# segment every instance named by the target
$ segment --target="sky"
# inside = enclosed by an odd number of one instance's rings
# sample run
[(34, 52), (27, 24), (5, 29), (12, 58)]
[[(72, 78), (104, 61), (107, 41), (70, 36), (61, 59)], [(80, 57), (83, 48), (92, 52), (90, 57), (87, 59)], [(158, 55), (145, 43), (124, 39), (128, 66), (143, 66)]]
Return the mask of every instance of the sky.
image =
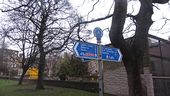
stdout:
[[(111, 8), (112, 10), (114, 9), (112, 8), (111, 7), (113, 3), (114, 6), (114, 2), (110, 2), (113, 0), (109, 0), (109, 2), (105, 2), (108, 0), (100, 0), (95, 6), (93, 11), (91, 12), (89, 12), (93, 9), (93, 5), (95, 4), (97, 0), (85, 0), (85, 3), (84, 0), (70, 0), (72, 4), (76, 9), (77, 7), (78, 12), (84, 17), (85, 17), (86, 20), (88, 20), (104, 17), (109, 14), (110, 14), (108, 10)], [(105, 44), (109, 44), (110, 42), (110, 40), (108, 35), (109, 33), (108, 29), (105, 28), (110, 28), (111, 22), (111, 17), (110, 19), (104, 20), (101, 21), (88, 24), (88, 27), (86, 27), (92, 31), (92, 32), (91, 36), (94, 37), (91, 41), (90, 39), (89, 42), (94, 43), (98, 42), (96, 40), (96, 39), (93, 34), (93, 31), (95, 27), (100, 27), (103, 31), (104, 35), (103, 33), (103, 36), (101, 40), (103, 45)]]
[[(168, 39), (170, 36), (170, 5), (166, 4), (153, 4), (159, 8), (154, 7), (154, 13), (152, 17), (152, 19), (154, 22), (151, 27), (149, 31), (149, 35), (150, 34), (169, 40)], [(110, 14), (112, 13), (114, 8), (110, 6), (114, 5), (114, 4), (113, 0), (100, 0), (96, 5), (94, 8), (94, 11), (89, 14), (88, 20), (95, 18), (102, 17), (106, 16), (108, 13)], [(93, 6), (97, 0), (85, 0), (85, 3), (84, 0), (70, 0), (73, 5), (76, 9), (77, 8), (80, 13), (81, 14), (86, 17), (89, 11), (93, 9)], [(88, 28), (91, 30), (92, 30), (96, 27), (99, 27), (104, 30), (106, 28), (110, 28), (111, 24), (111, 18), (106, 20), (89, 24)], [(128, 12), (126, 13), (133, 13), (131, 14), (136, 15), (138, 12), (140, 7), (140, 3), (134, 0), (128, 3)], [(109, 36), (108, 37), (109, 30), (105, 30), (104, 33), (104, 37), (103, 35), (102, 42), (103, 44), (107, 44), (110, 43)], [(164, 17), (169, 19), (169, 22), (168, 20), (167, 25), (161, 29), (165, 22), (165, 19), (161, 19)], [(133, 33), (133, 32), (125, 35), (124, 35), (126, 38), (132, 35)], [(89, 41), (95, 43), (95, 40), (94, 40)], [(110, 8), (111, 9), (110, 13), (109, 13)], [(133, 9), (134, 7), (134, 11)]]
[[(76, 10), (77, 8), (78, 13), (80, 13), (82, 17), (83, 16), (85, 20), (90, 20), (106, 16), (106, 15), (111, 14), (113, 13), (114, 7), (113, 9), (114, 4), (113, 0), (99, 0), (98, 4), (97, 2), (98, 0), (70, 0), (71, 3)], [(170, 20), (167, 23), (166, 27), (163, 27), (163, 29), (161, 29), (162, 27), (163, 24), (164, 26), (165, 19), (162, 19), (163, 17), (168, 18), (170, 19), (170, 9), (170, 5), (166, 4), (161, 5), (157, 4), (154, 5), (158, 7), (159, 8), (154, 7), (154, 13), (152, 17), (152, 19), (154, 22), (151, 27), (149, 33), (156, 36), (166, 39), (168, 39), (170, 36)], [(103, 34), (102, 41), (101, 39), (103, 45), (111, 43), (110, 42), (109, 35), (108, 37), (109, 32), (108, 28), (110, 28), (111, 24), (111, 18), (109, 18), (109, 19), (93, 23), (88, 24), (88, 26), (87, 28), (92, 31), (95, 27), (99, 27), (103, 30), (104, 36)], [(140, 3), (134, 0), (128, 3), (128, 12), (126, 13), (131, 13), (134, 15), (136, 15), (138, 12), (140, 7)], [(4, 23), (7, 18), (1, 11), (0, 13), (0, 17), (1, 25)], [(93, 39), (88, 41), (88, 42), (95, 43), (97, 42), (95, 37)], [(126, 38), (132, 35), (133, 33), (134, 32), (127, 34), (124, 35)], [(93, 8), (93, 4), (94, 6), (94, 10), (91, 12), (90, 12)], [(126, 25), (127, 24), (129, 23), (127, 19)], [(92, 32), (91, 36), (94, 37)], [(0, 1), (0, 3), (4, 0)], [(1, 8), (1, 4), (0, 6)], [(134, 7), (134, 11), (133, 9)]]

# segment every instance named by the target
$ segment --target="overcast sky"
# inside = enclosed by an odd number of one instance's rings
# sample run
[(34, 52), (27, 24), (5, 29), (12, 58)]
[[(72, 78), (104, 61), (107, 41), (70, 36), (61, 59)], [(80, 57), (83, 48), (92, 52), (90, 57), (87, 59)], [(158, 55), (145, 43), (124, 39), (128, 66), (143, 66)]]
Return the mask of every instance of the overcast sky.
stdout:
[[(114, 7), (113, 9), (114, 4), (113, 0), (101, 0), (94, 6), (94, 10), (89, 14), (88, 13), (93, 9), (93, 5), (95, 4), (97, 0), (70, 0), (70, 1), (76, 10), (77, 9), (80, 14), (86, 19), (84, 20), (89, 20), (98, 18), (103, 17), (111, 13), (112, 15)], [(170, 9), (170, 5), (166, 4), (162, 5), (155, 4), (157, 5), (154, 5), (159, 7), (159, 9), (158, 9), (155, 7), (154, 8), (154, 13), (152, 17), (153, 21), (155, 21), (152, 25), (150, 30), (149, 33), (162, 38), (167, 39), (170, 35), (170, 20), (167, 23), (166, 27), (165, 27), (161, 30), (159, 30), (165, 22), (165, 19), (161, 19), (164, 17), (170, 19)], [(87, 28), (93, 31), (94, 28), (97, 27), (102, 27), (100, 28), (104, 30), (104, 35), (102, 39), (102, 44), (106, 44), (110, 43), (109, 37), (108, 35), (109, 31), (103, 29), (110, 28), (111, 24), (111, 18), (106, 20), (105, 20), (89, 24)], [(128, 13), (132, 13), (133, 11), (133, 15), (137, 14), (139, 10), (140, 4), (139, 2), (131, 1), (128, 5)], [(1, 11), (0, 13), (0, 17), (1, 25), (4, 23), (7, 18)], [(96, 43), (95, 37), (94, 39), (89, 41), (89, 42)], [(131, 34), (127, 34), (124, 36), (131, 36), (132, 32)], [(1, 3), (4, 0), (0, 0)], [(91, 34), (92, 36), (94, 35), (92, 34)], [(1, 4), (0, 6), (1, 8)]]
[[(149, 33), (156, 36), (166, 39), (170, 36), (170, 20), (167, 23), (165, 27), (164, 26), (162, 30), (160, 30), (164, 24), (165, 23), (165, 19), (161, 19), (164, 17), (170, 19), (170, 9), (170, 5), (166, 4), (154, 4), (159, 8), (158, 10), (155, 6), (154, 9), (154, 13), (152, 17), (152, 18), (154, 22), (152, 25), (150, 30)], [(90, 21), (90, 18), (96, 18), (106, 16), (109, 12), (109, 11), (111, 8), (110, 15), (113, 11), (113, 7), (110, 6), (114, 5), (114, 2), (111, 2), (114, 0), (100, 0), (100, 2), (94, 7), (94, 11), (89, 14), (89, 18), (88, 18)], [(86, 17), (88, 13), (93, 7), (93, 6), (97, 0), (85, 0), (85, 3), (84, 0), (70, 0), (73, 5), (74, 6), (75, 6), (82, 15)], [(101, 27), (102, 29), (109, 28), (110, 28), (111, 21), (111, 17), (110, 19), (103, 21), (90, 24), (88, 28), (92, 30), (96, 27)], [(132, 13), (133, 11), (133, 15), (136, 15), (138, 13), (140, 5), (140, 3), (134, 0), (129, 3), (128, 4), (128, 13)], [(104, 31), (104, 36), (102, 41), (105, 45), (106, 44), (110, 42), (108, 35), (108, 31)], [(124, 36), (129, 36), (134, 33), (131, 33)], [(92, 42), (95, 42), (93, 39)], [(134, 12), (133, 10), (134, 8)]]

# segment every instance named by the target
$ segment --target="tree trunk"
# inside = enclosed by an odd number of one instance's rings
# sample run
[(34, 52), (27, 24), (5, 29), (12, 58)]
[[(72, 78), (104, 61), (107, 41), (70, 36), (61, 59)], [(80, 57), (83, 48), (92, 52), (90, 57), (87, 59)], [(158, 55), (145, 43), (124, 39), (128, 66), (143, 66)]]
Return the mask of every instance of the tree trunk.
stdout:
[(143, 74), (143, 61), (144, 51), (146, 48), (147, 39), (148, 35), (148, 31), (152, 23), (151, 17), (153, 13), (152, 4), (151, 0), (140, 0), (141, 4), (140, 10), (138, 15), (132, 17), (135, 21), (136, 19), (136, 27), (135, 36), (131, 39), (133, 39), (131, 43), (126, 42), (123, 37), (123, 33), (122, 32), (126, 17), (127, 7), (127, 0), (115, 0), (115, 4), (114, 13), (112, 18), (112, 22), (111, 29), (109, 33), (109, 35), (111, 42), (114, 47), (120, 48), (121, 51), (123, 55), (123, 60), (127, 73), (129, 89), (129, 96), (147, 96), (147, 92), (146, 87), (142, 82), (142, 79), (141, 74)]
[(19, 80), (18, 85), (22, 85), (23, 81), (23, 79), (26, 73), (29, 68), (29, 64), (25, 65), (24, 64), (22, 75), (21, 75)]
[(129, 60), (124, 63), (124, 64), (126, 68), (128, 80), (129, 92), (129, 96), (147, 96), (147, 90), (146, 86), (143, 82), (141, 75), (142, 77), (142, 75), (140, 71), (143, 69), (140, 68), (140, 64), (139, 61), (134, 60), (136, 61), (131, 60), (130, 62)]
[(40, 58), (38, 66), (39, 71), (38, 69), (38, 78), (37, 82), (36, 89), (44, 89), (43, 78), (44, 80), (44, 76), (45, 62), (45, 56), (46, 56), (44, 52), (40, 53)]
[[(145, 86), (143, 82), (142, 84), (142, 79), (141, 75), (144, 74), (143, 67), (144, 63), (143, 65), (144, 58), (143, 60), (145, 50), (147, 49), (148, 33), (150, 27), (153, 22), (152, 23), (151, 17), (153, 13), (152, 2), (152, 0), (140, 0), (141, 5), (140, 10), (136, 17), (136, 29), (132, 44), (131, 49), (133, 53), (134, 58), (131, 59), (131, 61), (127, 62), (125, 60), (124, 64), (125, 64), (128, 76), (129, 90), (129, 95), (132, 96), (147, 96), (147, 91), (146, 84)], [(129, 67), (127, 64), (129, 63), (131, 63)]]
[(48, 16), (49, 16), (47, 11), (47, 13), (46, 14), (45, 10), (41, 15), (42, 15), (41, 23), (40, 27), (39, 32), (37, 35), (38, 39), (38, 44), (40, 55), (40, 57), (38, 67), (38, 78), (37, 82), (36, 89), (44, 89), (43, 78), (44, 80), (44, 72), (46, 61), (45, 63), (46, 59), (45, 61), (46, 53), (44, 51), (44, 44), (46, 43), (43, 42), (44, 38), (44, 33), (47, 27), (46, 25)]

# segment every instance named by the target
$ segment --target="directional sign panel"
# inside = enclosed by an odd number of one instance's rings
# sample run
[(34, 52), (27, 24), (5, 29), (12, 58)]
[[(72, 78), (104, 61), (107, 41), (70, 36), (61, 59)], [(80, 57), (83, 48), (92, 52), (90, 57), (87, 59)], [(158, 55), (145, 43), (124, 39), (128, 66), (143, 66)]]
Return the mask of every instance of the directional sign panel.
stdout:
[[(98, 59), (98, 45), (96, 44), (81, 42), (76, 42), (73, 48), (75, 53), (77, 57), (81, 58), (85, 61), (89, 61), (89, 59)], [(102, 51), (101, 49), (102, 60), (106, 61), (110, 61), (121, 62), (122, 60), (122, 55), (119, 49), (115, 48), (111, 48), (106, 46), (102, 46)]]
[(73, 48), (75, 53), (77, 57), (84, 58), (93, 59), (97, 59), (98, 57), (98, 51), (97, 53), (98, 49), (97, 51), (97, 46), (98, 45), (89, 43), (81, 42), (76, 42)]
[(119, 49), (115, 48), (111, 48), (106, 46), (102, 46), (102, 60), (109, 61), (121, 62), (122, 60), (122, 55)]

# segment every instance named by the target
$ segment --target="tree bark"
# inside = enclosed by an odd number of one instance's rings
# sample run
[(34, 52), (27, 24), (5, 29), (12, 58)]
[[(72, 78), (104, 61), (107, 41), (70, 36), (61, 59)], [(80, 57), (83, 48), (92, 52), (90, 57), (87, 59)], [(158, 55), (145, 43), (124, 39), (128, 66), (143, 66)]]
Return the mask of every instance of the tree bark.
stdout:
[[(27, 58), (27, 60), (25, 59), (25, 54), (23, 50), (22, 69), (23, 69), (22, 75), (21, 75), (18, 83), (18, 85), (22, 85), (23, 79), (27, 71), (31, 65), (35, 63), (36, 60), (37, 53), (35, 52), (35, 49), (34, 52), (31, 53), (29, 58)], [(26, 62), (27, 61), (27, 62)]]
[(152, 0), (152, 3), (156, 3), (163, 4), (167, 3), (169, 0)]
[(141, 7), (138, 15), (136, 16), (134, 16), (136, 20), (136, 28), (135, 35), (132, 39), (132, 42), (130, 43), (126, 42), (124, 38), (123, 39), (123, 34), (122, 32), (126, 17), (127, 7), (127, 0), (115, 0), (115, 6), (114, 13), (112, 18), (112, 22), (111, 29), (109, 35), (111, 42), (114, 47), (120, 48), (121, 51), (123, 55), (123, 60), (127, 73), (129, 89), (129, 96), (147, 96), (147, 92), (146, 87), (142, 82), (142, 79), (141, 74), (143, 74), (143, 61), (144, 51), (146, 48), (147, 39), (148, 35), (148, 31), (152, 23), (151, 17), (153, 13), (152, 5), (152, 1), (150, 0), (140, 0), (141, 4)]
[(44, 76), (45, 62), (45, 55), (46, 57), (45, 53), (41, 52), (43, 53), (40, 53), (40, 58), (38, 66), (39, 71), (38, 69), (38, 78), (37, 82), (36, 89), (44, 89), (44, 83), (43, 82)]
[(40, 27), (39, 32), (37, 35), (38, 39), (38, 46), (40, 54), (40, 57), (38, 67), (38, 78), (37, 82), (36, 89), (44, 89), (44, 82), (43, 84), (44, 76), (44, 72), (46, 61), (45, 59), (46, 55), (44, 48), (44, 41), (43, 43), (44, 38), (44, 34), (47, 27), (48, 26), (46, 26), (48, 15), (49, 17), (48, 12), (43, 11), (41, 15), (42, 15), (41, 23)]
[(143, 83), (140, 70), (143, 70), (141, 69), (140, 69), (140, 65), (138, 61), (133, 61), (129, 60), (127, 61), (123, 61), (127, 63), (124, 63), (124, 64), (126, 68), (128, 80), (129, 92), (129, 96), (147, 96), (147, 89), (145, 84)]
[(29, 64), (25, 65), (24, 64), (22, 75), (21, 75), (19, 80), (18, 85), (22, 85), (23, 81), (23, 79), (26, 73), (29, 68)]

